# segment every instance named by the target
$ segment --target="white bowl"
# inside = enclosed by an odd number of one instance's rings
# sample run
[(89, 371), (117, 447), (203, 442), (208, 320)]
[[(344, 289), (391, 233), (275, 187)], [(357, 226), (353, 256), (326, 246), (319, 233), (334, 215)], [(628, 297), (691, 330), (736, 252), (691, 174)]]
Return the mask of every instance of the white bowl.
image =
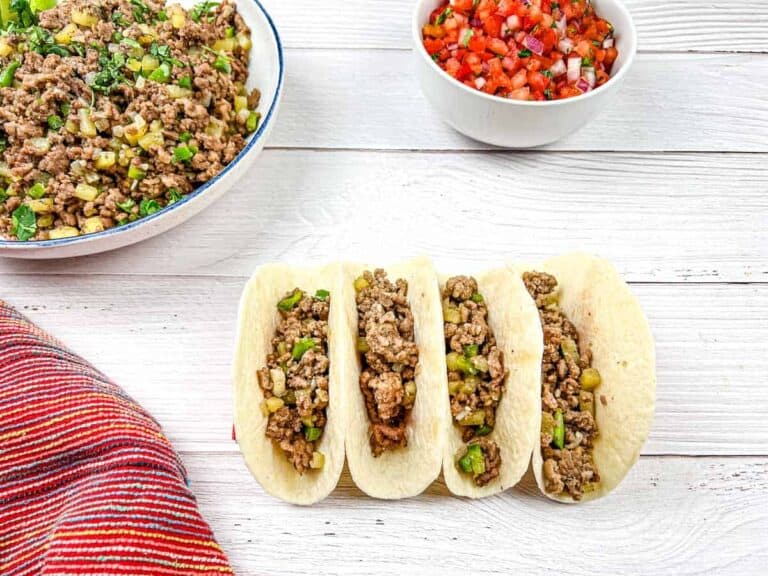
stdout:
[[(216, 176), (177, 202), (153, 214), (126, 225), (109, 229), (99, 233), (55, 240), (33, 241), (12, 241), (0, 240), (0, 256), (31, 259), (63, 258), (92, 254), (111, 250), (139, 242), (164, 232), (180, 224), (207, 207), (226, 192), (252, 165), (262, 150), (275, 121), (279, 105), (284, 74), (284, 56), (279, 34), (270, 16), (258, 0), (237, 0), (238, 11), (251, 30), (252, 44), (247, 89), (258, 88), (262, 94), (259, 109), (262, 115), (262, 121), (258, 130), (250, 136), (243, 150)], [(199, 0), (180, 0), (180, 4), (188, 8), (197, 4)]]
[(422, 45), (422, 26), (428, 22), (430, 14), (442, 4), (441, 0), (418, 0), (413, 14), (412, 31), (417, 74), (423, 93), (445, 122), (460, 132), (476, 140), (503, 147), (518, 148), (538, 146), (556, 141), (579, 129), (607, 105), (622, 82), (634, 59), (637, 48), (637, 33), (630, 14), (619, 0), (593, 0), (597, 14), (611, 22), (615, 26), (616, 44), (619, 55), (613, 67), (611, 79), (602, 86), (583, 95), (567, 99), (541, 102), (513, 100), (490, 95), (468, 87), (451, 77), (434, 62)]

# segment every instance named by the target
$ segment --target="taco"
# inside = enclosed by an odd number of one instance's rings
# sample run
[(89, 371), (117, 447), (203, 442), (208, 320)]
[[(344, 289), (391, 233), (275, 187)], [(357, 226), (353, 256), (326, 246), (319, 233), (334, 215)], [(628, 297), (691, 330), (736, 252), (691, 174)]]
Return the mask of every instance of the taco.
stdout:
[(650, 328), (638, 302), (614, 268), (604, 260), (584, 254), (570, 254), (549, 260), (539, 267), (516, 267), (539, 310), (544, 336), (540, 422), (540, 447), (534, 450), (533, 467), (539, 489), (550, 498), (564, 502), (585, 501), (605, 496), (619, 484), (639, 457), (641, 449), (648, 435), (654, 414), (655, 392), (655, 350)]
[(419, 494), (437, 478), (441, 467), (447, 410), (445, 355), (443, 350), (439, 292), (436, 274), (429, 259), (418, 259), (407, 263), (390, 266), (385, 269), (356, 265), (345, 265), (342, 290), (347, 324), (345, 331), (344, 378), (349, 411), (346, 439), (347, 461), (354, 483), (370, 496), (388, 499), (403, 498)]
[(344, 436), (347, 414), (341, 376), (343, 351), (336, 339), (340, 327), (344, 325), (340, 284), (340, 266), (334, 265), (318, 269), (303, 269), (273, 264), (260, 267), (247, 284), (240, 303), (238, 335), (234, 369), (235, 434), (248, 468), (268, 493), (289, 502), (306, 505), (322, 500), (335, 488), (344, 465)]
[(508, 270), (497, 270), (473, 277), (461, 276), (440, 279), (441, 286), (448, 388), (451, 412), (443, 459), (443, 473), (447, 487), (453, 494), (474, 498), (492, 495), (515, 485), (525, 472), (538, 437), (537, 418), (542, 347), (542, 335), (536, 307), (528, 296), (522, 281)]

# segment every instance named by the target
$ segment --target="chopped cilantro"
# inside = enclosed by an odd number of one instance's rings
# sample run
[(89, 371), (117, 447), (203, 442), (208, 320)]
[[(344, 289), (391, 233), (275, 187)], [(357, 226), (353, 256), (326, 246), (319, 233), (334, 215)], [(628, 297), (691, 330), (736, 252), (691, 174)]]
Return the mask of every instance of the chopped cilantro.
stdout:
[(168, 193), (168, 200), (167, 205), (172, 204), (181, 200), (183, 196), (180, 191), (176, 188), (169, 188)]
[(128, 27), (129, 23), (125, 15), (121, 12), (117, 11), (112, 13), (111, 18), (112, 22), (116, 24), (121, 27)]
[(139, 23), (145, 23), (150, 12), (149, 7), (140, 0), (130, 0), (133, 7), (133, 12), (134, 20)]
[(155, 213), (159, 211), (161, 207), (155, 199), (149, 200), (145, 199), (141, 201), (139, 208), (139, 212), (140, 216), (147, 216)]
[(219, 4), (219, 2), (212, 1), (208, 0), (204, 0), (204, 1), (194, 6), (190, 12), (190, 16), (192, 20), (199, 23), (202, 17), (205, 17), (206, 21), (207, 21), (210, 15), (215, 9)]
[(99, 58), (100, 71), (94, 76), (89, 85), (94, 90), (108, 95), (111, 91), (126, 80), (123, 74), (122, 69), (126, 61), (125, 55), (121, 52), (116, 52), (111, 54), (106, 50), (101, 50)]
[(175, 148), (173, 154), (173, 162), (190, 162), (198, 150), (197, 147), (193, 146), (182, 145)]
[(435, 23), (437, 25), (442, 25), (448, 17), (452, 15), (453, 11), (451, 7), (449, 6), (445, 8), (442, 13), (437, 16)]
[(34, 213), (30, 207), (25, 204), (21, 204), (12, 214), (12, 233), (21, 241), (25, 241), (34, 236), (37, 230), (36, 218)]
[(133, 199), (129, 198), (123, 202), (116, 202), (116, 205), (122, 210), (127, 213), (130, 213), (132, 208), (135, 206), (135, 202)]
[(518, 53), (518, 57), (523, 58), (527, 58), (531, 56), (532, 54), (531, 50), (527, 49), (520, 50)]

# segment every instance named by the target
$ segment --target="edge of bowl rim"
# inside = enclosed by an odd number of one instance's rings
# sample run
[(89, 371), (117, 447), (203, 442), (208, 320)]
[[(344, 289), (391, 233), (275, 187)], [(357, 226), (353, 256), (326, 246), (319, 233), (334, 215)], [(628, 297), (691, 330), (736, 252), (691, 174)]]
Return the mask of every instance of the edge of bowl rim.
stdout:
[(623, 78), (633, 63), (637, 52), (638, 37), (636, 28), (631, 14), (622, 0), (606, 0), (615, 3), (619, 10), (624, 13), (629, 23), (630, 40), (632, 49), (628, 59), (622, 66), (616, 75), (611, 76), (608, 82), (591, 91), (572, 98), (544, 101), (527, 101), (504, 98), (473, 89), (451, 77), (434, 62), (423, 47), (421, 30), (423, 23), (419, 21), (418, 14), (421, 8), (426, 2), (435, 0), (417, 0), (412, 15), (412, 39), (414, 43), (414, 50), (434, 68), (444, 80), (449, 80), (454, 85), (469, 93), (491, 102), (505, 103), (512, 106), (554, 107), (563, 106), (575, 101), (583, 101), (592, 97), (596, 93), (602, 93), (609, 84), (615, 84)]
[(0, 239), (0, 249), (7, 249), (19, 251), (31, 251), (42, 248), (49, 248), (80, 243), (92, 242), (99, 239), (133, 230), (151, 221), (166, 216), (174, 210), (195, 199), (208, 190), (239, 164), (253, 147), (262, 139), (278, 105), (281, 95), (284, 78), (284, 53), (280, 36), (272, 18), (259, 0), (247, 0), (254, 3), (264, 16), (271, 30), (276, 43), (278, 58), (278, 80), (271, 105), (259, 127), (236, 157), (211, 179), (200, 186), (177, 202), (163, 208), (157, 212), (122, 226), (117, 226), (100, 232), (67, 238), (44, 240), (25, 241)]

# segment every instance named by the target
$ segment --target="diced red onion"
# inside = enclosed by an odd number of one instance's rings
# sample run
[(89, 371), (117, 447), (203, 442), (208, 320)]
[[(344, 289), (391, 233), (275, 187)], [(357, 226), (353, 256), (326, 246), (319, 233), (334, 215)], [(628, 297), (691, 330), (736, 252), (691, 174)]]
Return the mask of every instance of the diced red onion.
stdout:
[(563, 14), (560, 19), (559, 18), (556, 22), (556, 26), (560, 37), (565, 37), (566, 31), (566, 16)]
[(582, 78), (580, 78), (577, 83), (576, 86), (579, 90), (583, 92), (587, 92), (591, 90), (591, 88), (586, 80)]
[(542, 42), (536, 38), (527, 34), (521, 43), (532, 52), (538, 55), (542, 55), (544, 50), (544, 46)]
[(522, 2), (525, 6), (530, 7), (531, 5), (531, 1), (529, 0), (522, 0)]
[(477, 77), (474, 82), (477, 89), (480, 90), (483, 88), (486, 83), (486, 80), (482, 77)]
[(587, 82), (592, 89), (596, 83), (596, 75), (594, 67), (582, 67), (582, 76)]
[(554, 61), (549, 70), (552, 74), (554, 78), (565, 74), (567, 70), (565, 62), (561, 59)]
[(475, 17), (473, 17), (470, 21), (470, 25), (475, 28), (479, 28), (482, 27), (482, 22), (479, 18)]
[(574, 45), (573, 41), (569, 38), (564, 38), (559, 41), (558, 45), (558, 49), (563, 53), (567, 55), (573, 50)]
[(610, 37), (612, 38), (606, 38), (603, 42), (602, 46), (605, 50), (614, 46), (614, 38)]
[(570, 83), (574, 83), (578, 81), (580, 76), (581, 70), (581, 57), (575, 56), (568, 58), (567, 66), (567, 81)]
[(502, 67), (509, 72), (510, 72), (514, 71), (515, 65), (515, 61), (511, 58), (509, 56), (505, 56), (502, 60)]
[(510, 30), (515, 31), (519, 30), (521, 26), (521, 21), (518, 15), (512, 15), (507, 18), (506, 23)]
[(459, 46), (458, 47), (458, 43), (453, 43), (449, 45), (448, 44), (447, 49), (450, 51), (457, 50)]
[(516, 32), (515, 37), (515, 41), (518, 43), (522, 43), (523, 40), (526, 36), (526, 32), (522, 30), (520, 30)]

